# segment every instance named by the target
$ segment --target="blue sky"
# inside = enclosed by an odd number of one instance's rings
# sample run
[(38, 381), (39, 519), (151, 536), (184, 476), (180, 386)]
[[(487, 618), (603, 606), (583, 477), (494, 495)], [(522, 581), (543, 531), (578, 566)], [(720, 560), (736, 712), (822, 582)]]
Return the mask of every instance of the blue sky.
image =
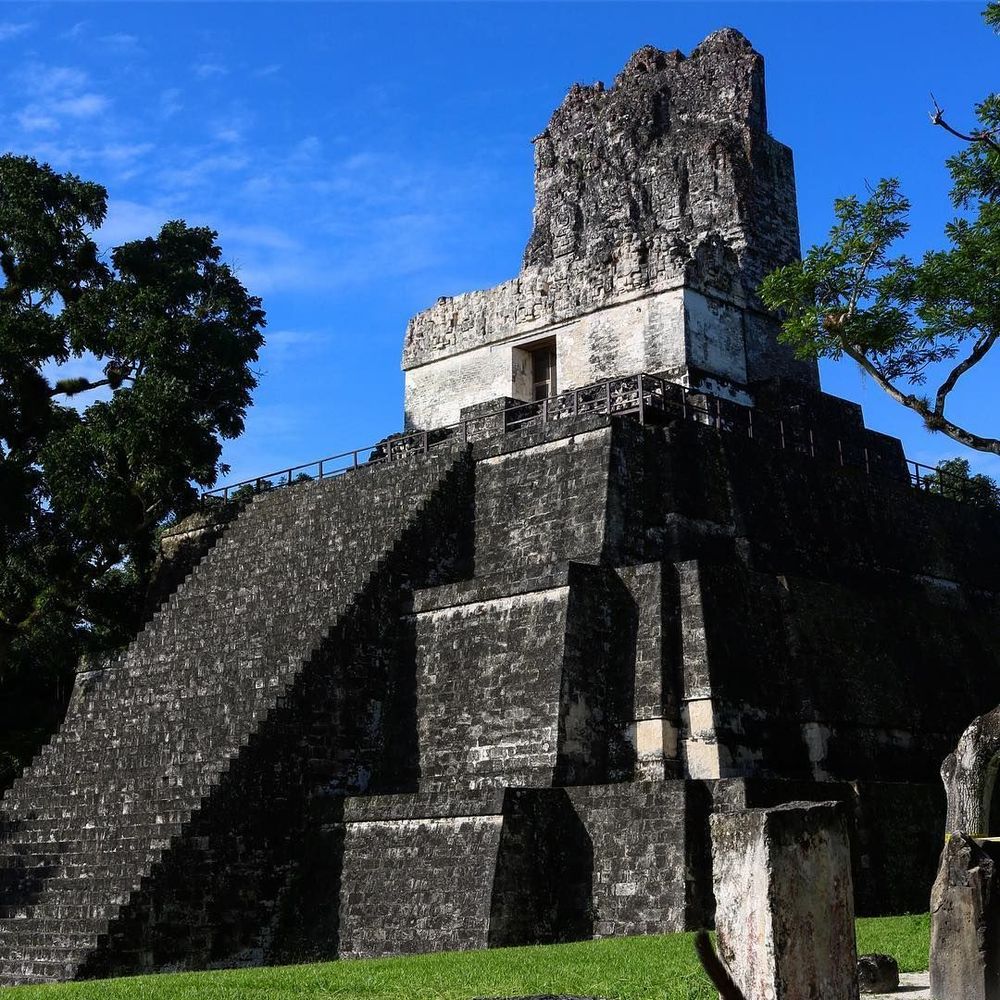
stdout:
[[(269, 320), (259, 388), (244, 438), (226, 447), (233, 480), (373, 442), (402, 425), (401, 345), (407, 318), (443, 295), (489, 286), (515, 275), (531, 225), (533, 137), (573, 82), (611, 81), (631, 52), (645, 43), (689, 52), (707, 33), (729, 24), (742, 30), (766, 58), (771, 132), (795, 151), (803, 245), (822, 239), (830, 225), (832, 200), (887, 175), (899, 176), (916, 206), (910, 251), (940, 244), (943, 223), (951, 216), (943, 161), (957, 143), (927, 123), (931, 90), (956, 123), (968, 123), (973, 103), (1000, 84), (1000, 41), (981, 25), (979, 3), (949, 2), (699, 2), (267, 3), (1, 3), (0, 15), (0, 149), (30, 154), (107, 186), (111, 213), (99, 239), (107, 246), (153, 233), (170, 217), (217, 228), (224, 251), (250, 289), (263, 297)], [(849, 363), (822, 366), (824, 389), (863, 403), (869, 426), (903, 437), (909, 456), (928, 463), (963, 452), (887, 399)], [(954, 416), (983, 432), (997, 434), (999, 356), (956, 393)], [(1000, 461), (969, 453), (976, 468), (1000, 478)]]

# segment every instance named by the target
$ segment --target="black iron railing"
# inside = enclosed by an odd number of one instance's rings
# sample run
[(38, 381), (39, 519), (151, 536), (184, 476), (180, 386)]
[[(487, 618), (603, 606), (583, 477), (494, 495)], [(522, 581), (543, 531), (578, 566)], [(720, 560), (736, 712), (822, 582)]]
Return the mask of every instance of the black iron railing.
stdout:
[[(500, 410), (483, 413), (441, 428), (403, 433), (378, 443), (205, 491), (202, 499), (230, 499), (304, 481), (337, 477), (356, 469), (427, 454), (444, 445), (469, 442), (489, 436), (590, 416), (633, 416), (642, 424), (688, 419), (793, 452), (863, 471), (867, 475), (908, 481), (896, 463), (860, 444), (854, 436), (846, 440), (832, 433), (817, 435), (812, 427), (796, 419), (701, 392), (657, 376), (643, 373), (626, 377), (609, 379), (537, 401), (519, 403)], [(975, 503), (978, 498), (970, 480), (906, 459), (909, 484), (915, 488)]]

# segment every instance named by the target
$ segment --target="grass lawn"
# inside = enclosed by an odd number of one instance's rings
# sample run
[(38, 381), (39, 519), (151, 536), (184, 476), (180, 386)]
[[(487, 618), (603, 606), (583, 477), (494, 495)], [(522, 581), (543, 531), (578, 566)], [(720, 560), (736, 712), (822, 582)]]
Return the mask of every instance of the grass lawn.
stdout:
[[(694, 956), (691, 933), (662, 936), (613, 939), (558, 945), (439, 954), (390, 959), (344, 961), (320, 964), (201, 973), (185, 973), (53, 986), (0, 989), (2, 1000), (170, 1000), (192, 998), (200, 1000), (280, 1000), (293, 997), (334, 998), (341, 1000), (463, 1000), (474, 997), (558, 993), (605, 996), (625, 1000), (717, 1000)], [(858, 952), (883, 951), (896, 957), (902, 971), (917, 971), (928, 968), (929, 916), (923, 915), (858, 920)]]

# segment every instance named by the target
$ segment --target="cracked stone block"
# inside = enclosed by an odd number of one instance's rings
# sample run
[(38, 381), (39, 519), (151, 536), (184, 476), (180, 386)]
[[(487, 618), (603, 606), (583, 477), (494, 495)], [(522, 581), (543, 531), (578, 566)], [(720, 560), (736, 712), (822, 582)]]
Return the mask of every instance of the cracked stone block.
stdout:
[(767, 809), (751, 809), (717, 813), (711, 819), (718, 950), (747, 1000), (845, 1000), (858, 997), (857, 968), (851, 863), (846, 816), (837, 802), (795, 802)]
[(988, 841), (978, 841), (963, 833), (954, 833), (948, 839), (942, 852), (938, 873), (931, 895), (931, 940), (930, 963), (931, 996), (953, 1000), (1000, 1000), (1000, 896), (998, 880), (1000, 873), (1000, 844)]

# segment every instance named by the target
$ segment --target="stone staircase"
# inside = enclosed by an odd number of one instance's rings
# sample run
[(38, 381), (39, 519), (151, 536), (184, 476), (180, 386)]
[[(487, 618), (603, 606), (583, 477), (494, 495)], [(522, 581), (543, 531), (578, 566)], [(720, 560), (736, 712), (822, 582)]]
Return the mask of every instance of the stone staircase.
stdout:
[[(44, 982), (87, 976), (87, 960), (116, 944), (116, 917), (143, 904), (142, 890), (211, 799), (248, 746), (280, 718), (311, 660), (386, 563), (421, 525), (432, 505), (443, 518), (467, 459), (455, 450), (385, 466), (366, 468), (335, 480), (293, 486), (254, 499), (118, 659), (104, 668), (80, 675), (62, 728), (0, 802), (0, 984)], [(432, 531), (443, 538), (446, 532), (436, 523)]]

